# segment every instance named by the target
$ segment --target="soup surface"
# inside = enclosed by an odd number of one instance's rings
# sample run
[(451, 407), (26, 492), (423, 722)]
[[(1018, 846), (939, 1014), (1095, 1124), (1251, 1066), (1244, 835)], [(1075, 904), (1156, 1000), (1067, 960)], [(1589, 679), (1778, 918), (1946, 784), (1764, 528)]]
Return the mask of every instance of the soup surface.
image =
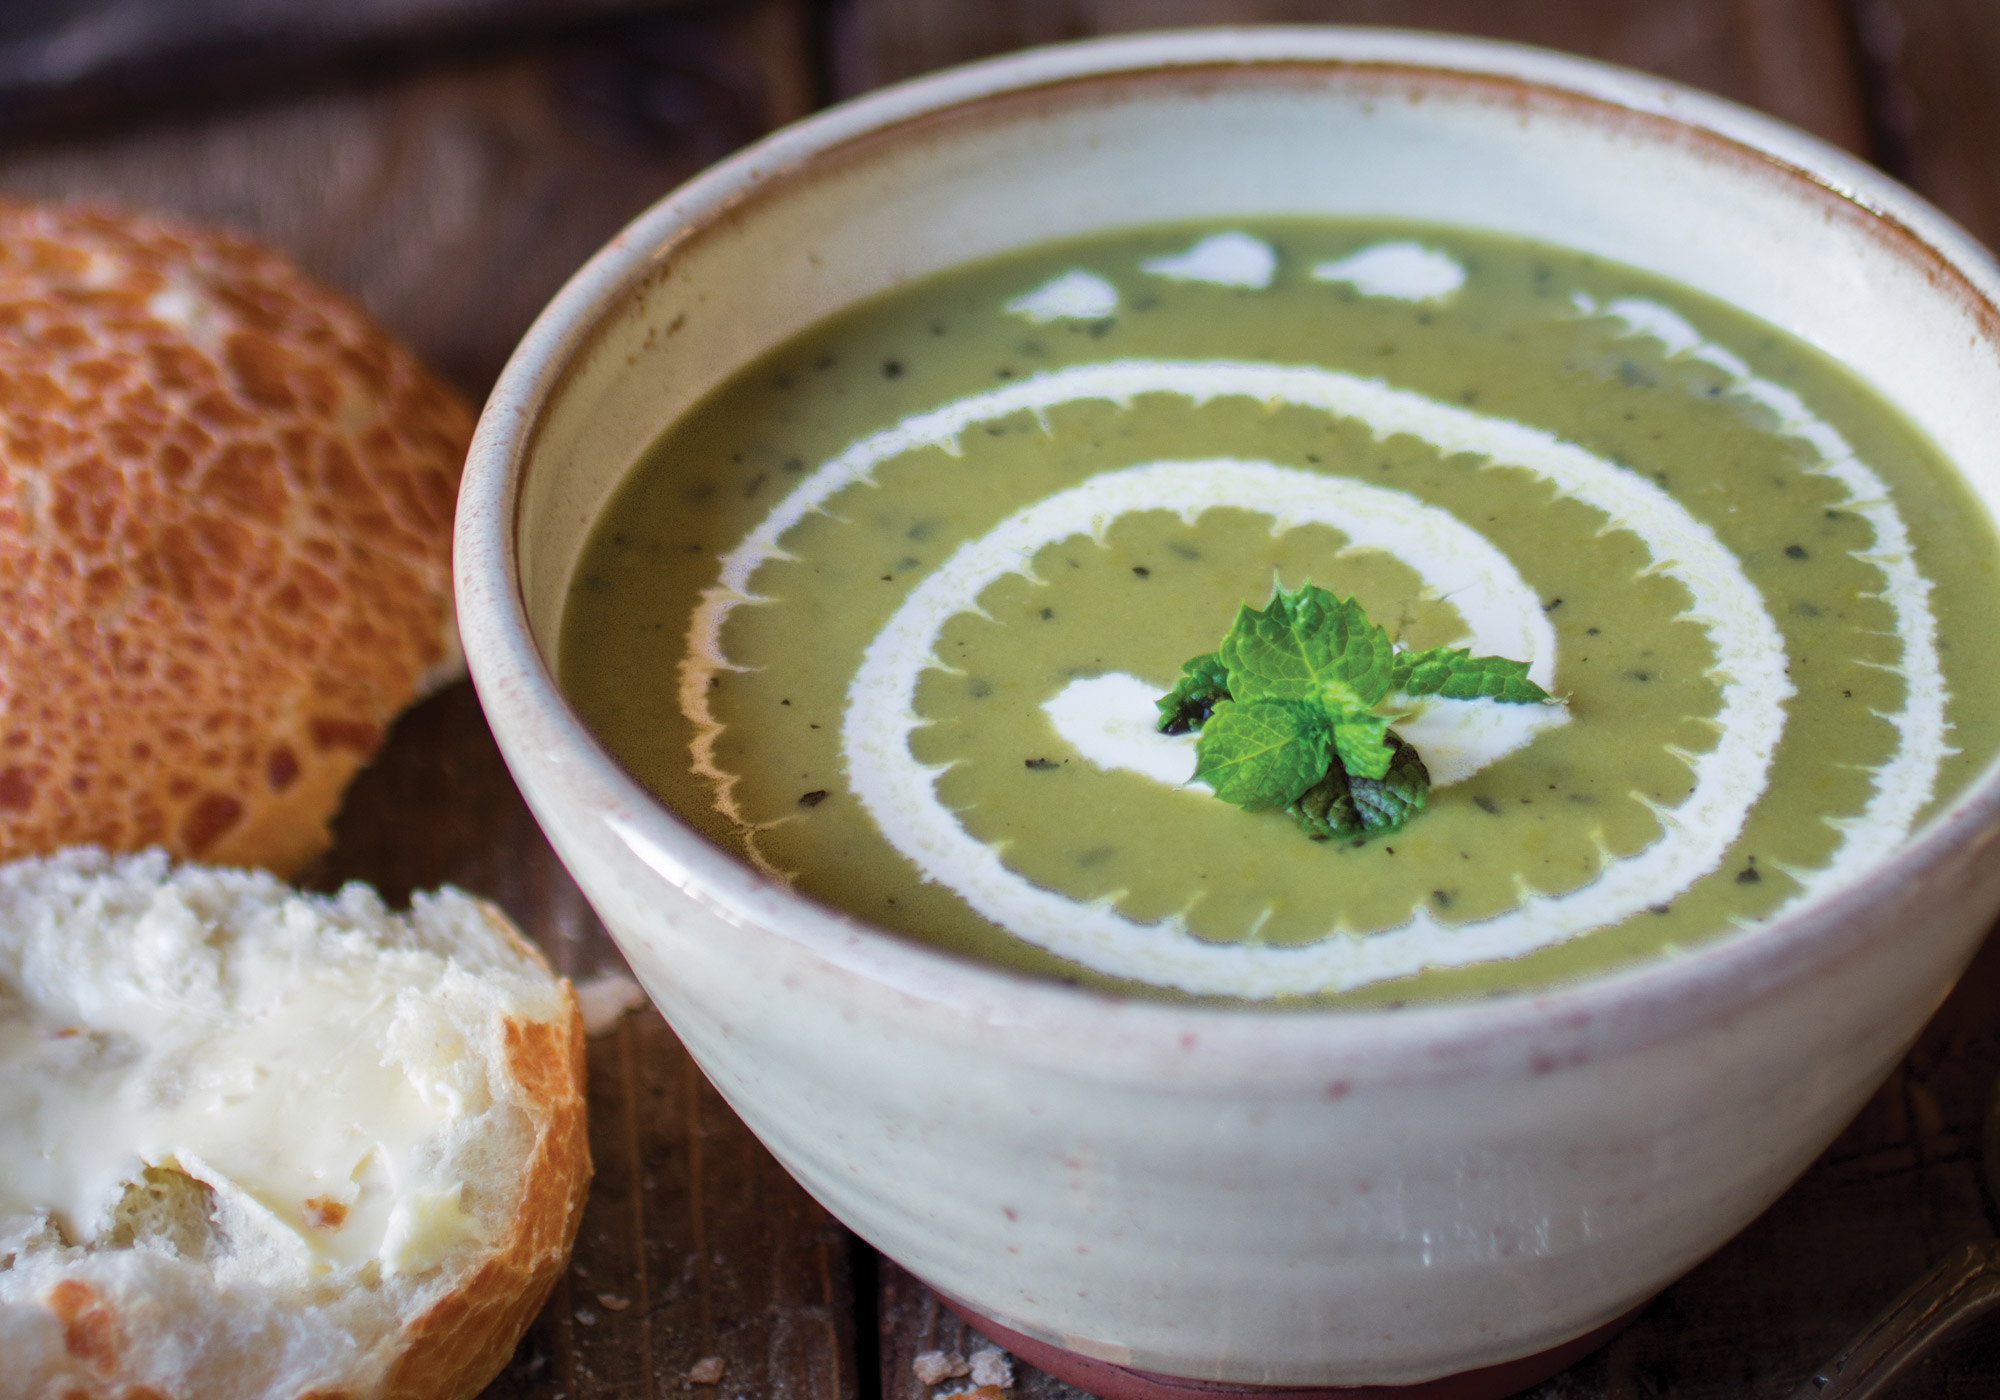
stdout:
[[(806, 894), (917, 939), (1031, 972), (1154, 995), (1359, 1004), (1529, 989), (1688, 947), (1831, 891), (1865, 872), (1993, 756), (2000, 722), (1977, 681), (1997, 673), (1995, 543), (1988, 515), (1922, 436), (1842, 368), (1771, 327), (1649, 274), (1551, 247), (1428, 225), (1276, 220), (1218, 227), (1157, 227), (1036, 248), (900, 288), (813, 328), (724, 383), (660, 440), (607, 506), (573, 580), (559, 651), (561, 681), (591, 728), (633, 773), (701, 831)], [(1430, 804), (1403, 832), (1364, 844), (1314, 844), (1282, 812), (1245, 813), (1192, 784), (1194, 736), (1159, 736), (1153, 704), (1189, 657), (1214, 649), (1239, 607), (1309, 581), (1358, 599), (1402, 647), (1459, 645), (1524, 661), (1558, 706), (1412, 699), (1399, 726), (1432, 772)]]

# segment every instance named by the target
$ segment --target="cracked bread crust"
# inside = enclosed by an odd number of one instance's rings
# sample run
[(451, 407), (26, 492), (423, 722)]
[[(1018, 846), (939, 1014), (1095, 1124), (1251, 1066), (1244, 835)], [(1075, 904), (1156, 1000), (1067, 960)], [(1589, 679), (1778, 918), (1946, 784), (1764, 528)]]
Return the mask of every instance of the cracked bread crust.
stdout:
[(375, 752), (391, 719), (432, 679), (459, 664), (450, 616), (449, 547), (456, 488), (472, 421), (465, 406), (357, 309), (267, 250), (227, 235), (106, 211), (0, 202), (0, 617), (0, 856), (0, 860), (84, 842), (119, 851), (160, 845), (178, 857), (293, 872), (329, 842), (327, 824), (351, 775)]
[(573, 992), (565, 987), (569, 1016), (566, 1024), (509, 1021), (505, 1030), (508, 1061), (516, 1080), (532, 1100), (548, 1107), (519, 1201), (520, 1231), (462, 1284), (407, 1326), (405, 1348), (389, 1370), (381, 1400), (471, 1400), (504, 1366), (564, 1270), (585, 1203), (591, 1172), (585, 1111), (583, 1022)]

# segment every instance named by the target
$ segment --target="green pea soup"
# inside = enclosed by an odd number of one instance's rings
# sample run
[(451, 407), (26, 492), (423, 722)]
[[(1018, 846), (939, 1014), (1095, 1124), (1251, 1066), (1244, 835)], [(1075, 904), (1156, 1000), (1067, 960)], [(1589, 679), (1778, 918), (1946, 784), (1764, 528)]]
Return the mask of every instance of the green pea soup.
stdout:
[[(637, 779), (705, 836), (814, 899), (966, 957), (1121, 993), (1285, 1005), (1392, 1003), (1523, 991), (1663, 956), (1745, 929), (1859, 878), (1992, 758), (2000, 727), (1978, 681), (1996, 673), (1994, 538), (1990, 516), (1926, 438), (1844, 368), (1767, 324), (1653, 275), (1547, 245), (1406, 222), (1279, 220), (1144, 228), (1032, 248), (902, 286), (809, 329), (725, 381), (654, 444), (602, 513), (573, 579), (559, 640), (559, 679), (589, 727)], [(1410, 699), (1398, 724), (1432, 769), (1429, 805), (1404, 830), (1368, 843), (1311, 842), (1283, 812), (1245, 813), (1192, 782), (1194, 740), (1157, 734), (1152, 701), (1249, 606), (1308, 581), (1359, 600), (1401, 647), (1463, 646), (1528, 662), (1555, 706)]]

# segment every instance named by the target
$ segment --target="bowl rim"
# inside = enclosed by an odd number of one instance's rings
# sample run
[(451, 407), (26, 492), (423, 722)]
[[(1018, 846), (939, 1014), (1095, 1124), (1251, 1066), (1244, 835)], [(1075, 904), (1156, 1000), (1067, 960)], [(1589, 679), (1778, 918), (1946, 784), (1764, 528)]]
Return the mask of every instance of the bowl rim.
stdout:
[(1166, 1048), (1236, 1051), (1201, 1057), (1226, 1077), (1319, 1077), (1335, 1069), (1387, 1080), (1458, 1078), (1523, 1062), (1575, 1064), (1732, 1018), (1753, 1002), (1856, 953), (1868, 938), (1866, 909), (1911, 898), (1963, 846), (1990, 843), (2000, 826), (2000, 757), (1864, 880), (1750, 930), (1547, 987), (1480, 998), (1382, 1006), (1285, 1006), (1197, 1003), (1114, 994), (1010, 970), (927, 945), (792, 892), (703, 838), (629, 776), (569, 707), (530, 631), (519, 573), (517, 513), (528, 450), (577, 357), (607, 320), (692, 237), (745, 202), (773, 193), (826, 157), (948, 111), (1085, 82), (1140, 82), (1207, 69), (1236, 76), (1275, 68), (1368, 71), (1436, 83), (1498, 85), (1628, 124), (1636, 119), (1706, 144), (1717, 159), (1749, 160), (1850, 206), (1962, 294), (1989, 343), (2000, 343), (2000, 267), (1977, 241), (1921, 197), (1832, 144), (1718, 96), (1594, 60), (1498, 40), (1347, 26), (1252, 26), (1160, 31), (1047, 46), (929, 74), (852, 99), (779, 130), (700, 173), (640, 214), (575, 273), (536, 319), (504, 367), (475, 428), (459, 498), (453, 553), (458, 615), (471, 675), (507, 762), (568, 786), (640, 862), (742, 934), (778, 940), (847, 980), (954, 1019), (1122, 1046), (1149, 1064)]

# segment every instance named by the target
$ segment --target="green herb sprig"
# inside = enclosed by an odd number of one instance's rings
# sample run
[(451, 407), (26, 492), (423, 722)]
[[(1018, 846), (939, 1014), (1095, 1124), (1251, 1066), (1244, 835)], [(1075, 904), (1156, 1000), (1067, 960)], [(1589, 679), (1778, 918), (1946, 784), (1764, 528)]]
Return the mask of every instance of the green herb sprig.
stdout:
[(1399, 652), (1356, 601), (1308, 583), (1292, 593), (1279, 588), (1263, 611), (1243, 606), (1217, 651), (1190, 659), (1173, 689), (1157, 702), (1164, 734), (1199, 732), (1196, 775), (1221, 799), (1252, 811), (1283, 807), (1310, 836), (1320, 840), (1374, 837), (1401, 829), (1425, 804), (1431, 781), (1418, 753), (1390, 727), (1403, 716), (1382, 710), (1390, 695), (1487, 698), (1506, 703), (1550, 703), (1553, 698), (1527, 677), (1527, 663), (1450, 648)]

